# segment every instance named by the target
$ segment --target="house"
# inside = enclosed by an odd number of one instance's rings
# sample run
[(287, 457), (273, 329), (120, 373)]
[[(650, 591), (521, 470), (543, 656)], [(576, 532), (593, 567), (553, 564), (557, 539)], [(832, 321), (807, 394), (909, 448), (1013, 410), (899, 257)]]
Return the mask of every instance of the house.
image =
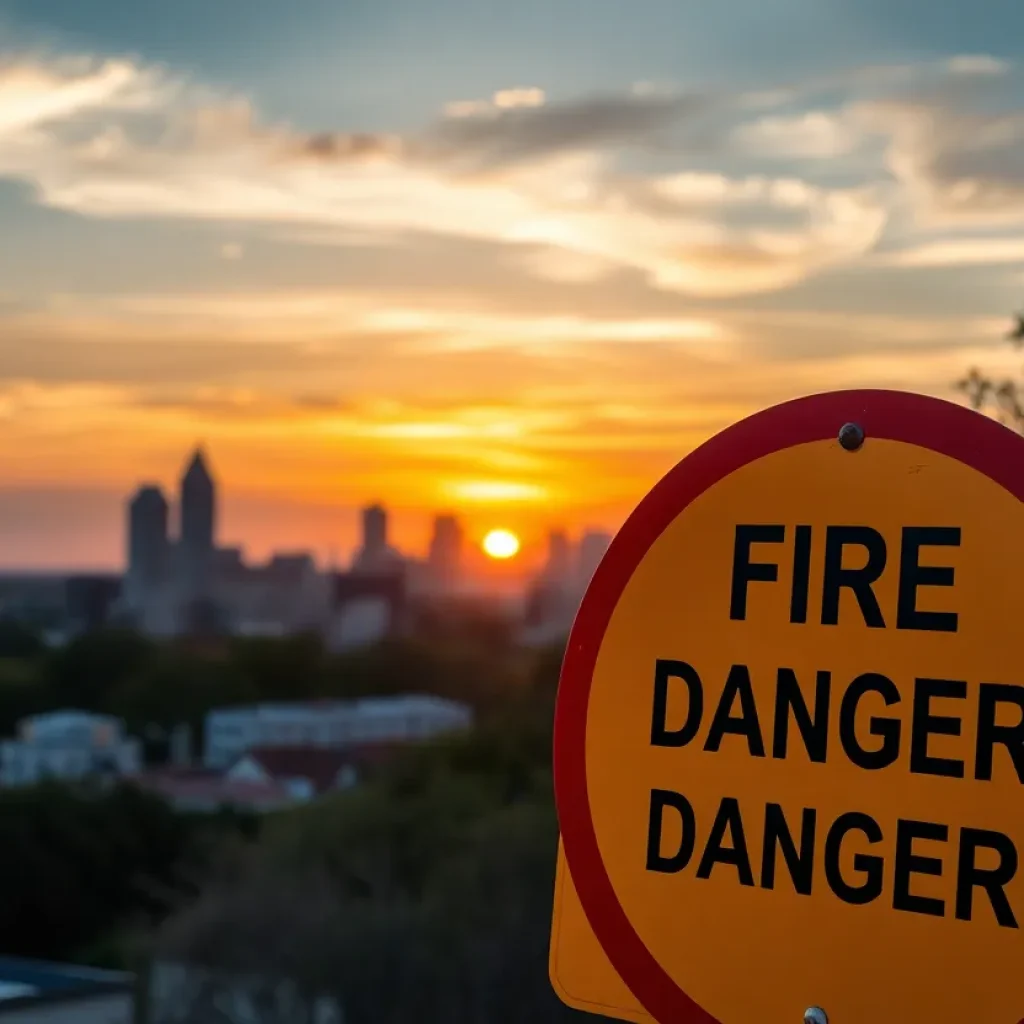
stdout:
[(0, 957), (0, 1024), (125, 1024), (131, 1024), (134, 1018), (135, 998), (135, 978), (133, 974), (10, 957)]
[(141, 743), (125, 734), (124, 723), (113, 717), (72, 709), (67, 709), (38, 715), (19, 721), (17, 739), (0, 741), (0, 786), (30, 785), (48, 779), (77, 780), (93, 776), (121, 776), (137, 773), (141, 760)]
[(284, 746), (253, 749), (241, 755), (224, 771), (207, 768), (166, 767), (144, 771), (130, 777), (132, 783), (164, 799), (180, 812), (213, 813), (226, 809), (259, 814), (272, 812), (311, 800), (329, 791), (348, 788), (363, 780), (374, 767), (389, 760), (402, 744), (380, 743), (351, 746), (342, 750), (328, 748)]

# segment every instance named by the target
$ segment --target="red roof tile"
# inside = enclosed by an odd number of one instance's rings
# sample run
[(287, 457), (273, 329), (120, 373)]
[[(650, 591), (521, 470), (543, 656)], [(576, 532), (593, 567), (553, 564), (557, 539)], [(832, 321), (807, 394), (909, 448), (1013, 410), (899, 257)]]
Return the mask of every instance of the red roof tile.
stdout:
[(255, 748), (240, 756), (234, 764), (247, 760), (255, 761), (273, 780), (308, 779), (318, 792), (332, 787), (340, 771), (347, 765), (352, 765), (355, 761), (348, 751), (328, 748), (279, 746)]
[(272, 779), (279, 780), (301, 778), (310, 780), (318, 791), (323, 791), (333, 786), (341, 770), (347, 766), (358, 769), (383, 762), (392, 757), (402, 745), (394, 743), (366, 743), (340, 748), (330, 748), (306, 746), (271, 746), (254, 748), (239, 757), (235, 764), (248, 758), (256, 762)]

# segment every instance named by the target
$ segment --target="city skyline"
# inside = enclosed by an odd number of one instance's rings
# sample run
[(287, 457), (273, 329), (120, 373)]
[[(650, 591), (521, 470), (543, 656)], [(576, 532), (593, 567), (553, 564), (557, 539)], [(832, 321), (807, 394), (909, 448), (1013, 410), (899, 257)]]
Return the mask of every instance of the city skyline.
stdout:
[(413, 0), (370, 5), (310, 0), (301, 19), (271, 0), (178, 3), (173, 25), (117, 1), (0, 0), (0, 530), (0, 567), (111, 567), (120, 563), (120, 497), (141, 477), (170, 480), (196, 435), (206, 438), (233, 493), (223, 510), (223, 534), (262, 557), (276, 546), (349, 549), (356, 541), (360, 506), (377, 499), (390, 506), (396, 543), (420, 551), (428, 542), (432, 509), (455, 509), (472, 538), (504, 525), (536, 553), (551, 525), (617, 527), (655, 481), (701, 441), (747, 413), (798, 394), (849, 386), (901, 387), (956, 398), (953, 383), (974, 364), (996, 373), (1020, 368), (1003, 334), (1024, 293), (1024, 80), (1016, 47), (1024, 12), (1000, 0), (979, 0), (966, 23), (952, 0), (918, 6), (902, 0), (725, 0), (711, 8), (668, 0), (525, 0), (513, 7), (438, 0), (427, 19)]
[[(482, 546), (483, 537), (467, 536), (461, 516), (449, 509), (430, 511), (427, 543), (418, 549), (393, 543), (392, 508), (380, 501), (366, 502), (357, 509), (360, 526), (357, 542), (345, 549), (333, 544), (325, 553), (307, 545), (274, 544), (265, 552), (254, 553), (243, 537), (225, 536), (220, 526), (224, 508), (230, 506), (230, 484), (216, 472), (215, 459), (207, 444), (197, 443), (185, 456), (173, 487), (146, 476), (121, 499), (122, 563), (114, 568), (127, 570), (134, 565), (143, 579), (152, 582), (162, 576), (175, 549), (187, 551), (193, 563), (187, 574), (193, 578), (192, 588), (202, 590), (201, 577), (209, 572), (217, 552), (237, 552), (242, 559), (258, 562), (298, 551), (311, 553), (321, 569), (381, 570), (381, 563), (363, 564), (360, 559), (388, 557), (419, 562), (443, 576), (460, 563), (475, 573), (491, 565)], [(524, 573), (524, 580), (539, 569), (557, 576), (568, 574), (575, 555), (574, 546), (582, 546), (585, 562), (587, 544), (605, 547), (611, 534), (590, 523), (574, 532), (554, 524), (528, 549), (515, 554), (515, 571)]]

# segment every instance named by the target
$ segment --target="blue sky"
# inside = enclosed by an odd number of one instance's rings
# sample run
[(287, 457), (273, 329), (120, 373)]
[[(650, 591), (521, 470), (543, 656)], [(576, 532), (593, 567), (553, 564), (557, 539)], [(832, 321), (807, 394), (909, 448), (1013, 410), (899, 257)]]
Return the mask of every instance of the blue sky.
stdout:
[[(204, 437), (229, 491), (224, 536), (262, 552), (275, 543), (348, 547), (357, 504), (382, 497), (398, 509), (400, 541), (420, 544), (433, 509), (455, 506), (478, 531), (504, 522), (537, 539), (552, 522), (616, 524), (655, 479), (707, 435), (755, 408), (808, 391), (860, 385), (906, 387), (953, 397), (952, 382), (972, 364), (1007, 373), (1017, 369), (1002, 334), (1024, 288), (1024, 5), (1003, 0), (718, 0), (521, 0), (517, 3), (403, 0), (190, 0), (159, 6), (121, 0), (0, 0), (0, 430), (0, 481), (10, 513), (0, 515), (0, 564), (116, 563), (120, 556), (120, 498), (142, 476), (170, 484), (189, 445)], [(80, 513), (57, 529), (52, 494)]]

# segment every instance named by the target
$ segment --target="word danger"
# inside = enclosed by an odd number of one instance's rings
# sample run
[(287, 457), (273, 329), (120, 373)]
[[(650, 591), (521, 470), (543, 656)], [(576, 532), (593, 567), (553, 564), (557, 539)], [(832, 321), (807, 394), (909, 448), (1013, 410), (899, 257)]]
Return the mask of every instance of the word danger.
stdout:
[[(664, 749), (695, 746), (712, 755), (733, 743), (755, 760), (805, 756), (812, 766), (839, 758), (868, 773), (899, 765), (913, 774), (987, 782), (1007, 771), (1024, 784), (1024, 687), (993, 681), (971, 686), (959, 679), (917, 678), (896, 683), (881, 671), (863, 671), (851, 679), (834, 680), (830, 671), (818, 670), (801, 685), (795, 670), (781, 666), (767, 678), (742, 664), (733, 664), (711, 698), (697, 669), (686, 661), (658, 659), (654, 668), (650, 744)], [(699, 821), (689, 798), (674, 789), (651, 789), (645, 868), (669, 875), (691, 870), (698, 880), (729, 871), (740, 885), (772, 890), (784, 880), (800, 895), (826, 891), (847, 904), (868, 904), (887, 896), (894, 910), (971, 921), (983, 904), (1001, 927), (1019, 928), (1005, 889), (1017, 874), (1019, 857), (1014, 841), (1003, 832), (918, 820), (910, 813), (881, 822), (858, 808), (826, 817), (812, 807), (784, 807), (781, 801), (742, 807), (738, 797), (723, 795), (711, 820)], [(921, 611), (917, 591), (924, 586), (953, 587), (953, 568), (920, 564), (922, 546), (959, 546), (959, 529), (905, 527), (902, 538), (896, 608), (887, 620), (871, 588), (886, 567), (886, 546), (881, 534), (864, 527), (827, 527), (819, 622), (824, 626), (838, 622), (840, 590), (852, 589), (865, 625), (956, 633), (959, 621), (955, 611)], [(752, 543), (784, 543), (785, 527), (739, 526), (736, 531), (730, 618), (745, 620), (748, 586), (778, 581), (778, 564), (752, 559)], [(795, 528), (790, 618), (795, 624), (808, 622), (811, 527)], [(914, 876), (952, 876), (948, 900), (913, 891)], [(844, 549), (853, 543), (867, 549), (867, 564), (856, 570), (844, 568)], [(959, 737), (959, 757), (936, 755), (933, 737)]]

